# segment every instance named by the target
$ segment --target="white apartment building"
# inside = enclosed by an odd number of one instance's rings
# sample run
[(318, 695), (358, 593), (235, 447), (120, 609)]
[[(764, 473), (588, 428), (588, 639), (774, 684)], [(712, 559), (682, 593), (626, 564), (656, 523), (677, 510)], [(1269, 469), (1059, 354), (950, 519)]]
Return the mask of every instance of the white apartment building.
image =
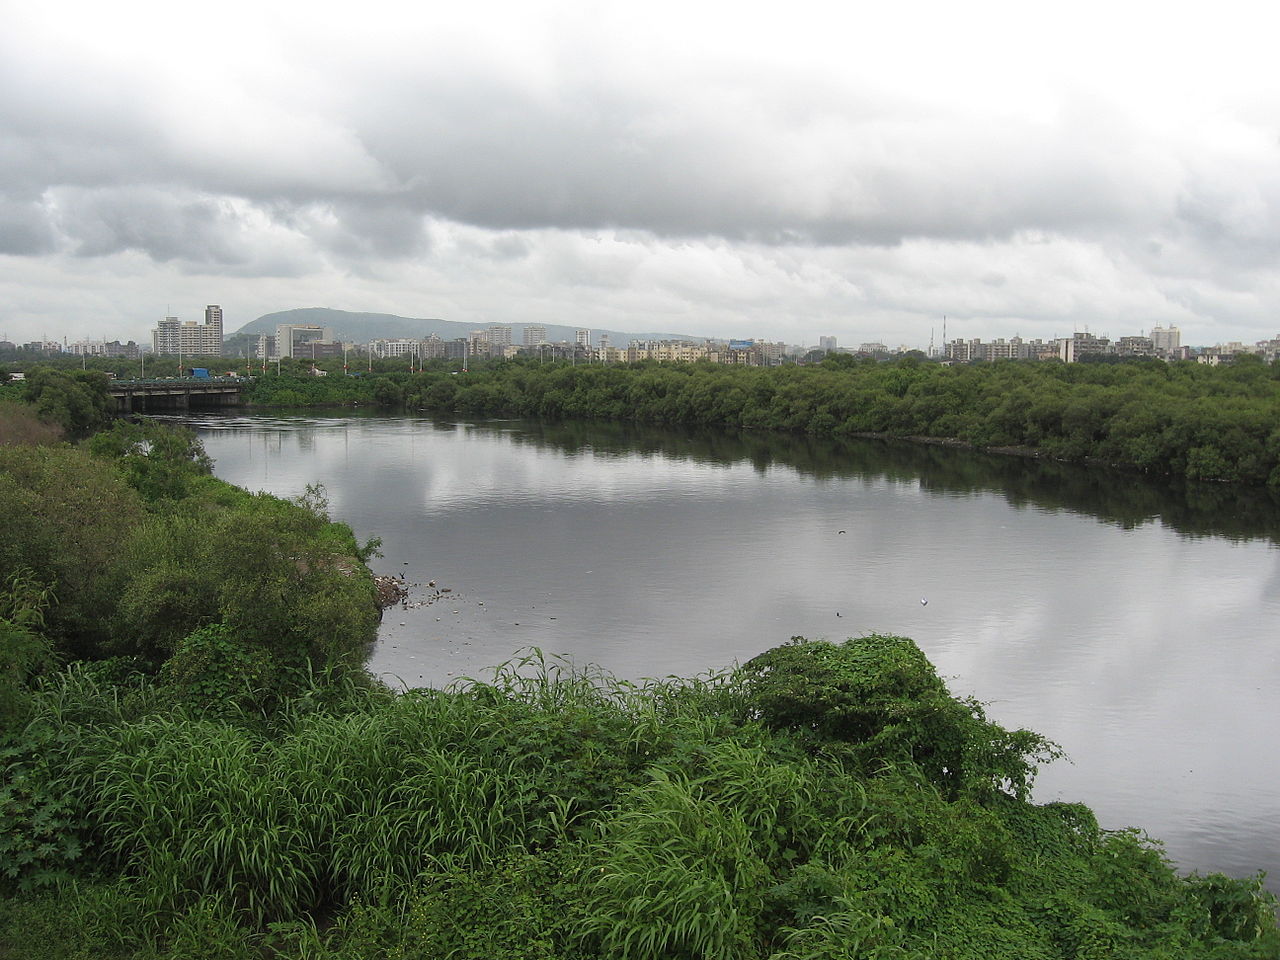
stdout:
[(445, 343), (437, 336), (433, 334), (421, 339), (405, 338), (373, 339), (368, 343), (368, 350), (374, 357), (384, 358), (410, 356), (431, 359), (445, 356)]
[(158, 323), (156, 329), (152, 331), (153, 351), (160, 355), (221, 356), (223, 348), (223, 312), (219, 305), (208, 305), (205, 310), (205, 322), (199, 325), (193, 321), (180, 322), (177, 317), (167, 317)]

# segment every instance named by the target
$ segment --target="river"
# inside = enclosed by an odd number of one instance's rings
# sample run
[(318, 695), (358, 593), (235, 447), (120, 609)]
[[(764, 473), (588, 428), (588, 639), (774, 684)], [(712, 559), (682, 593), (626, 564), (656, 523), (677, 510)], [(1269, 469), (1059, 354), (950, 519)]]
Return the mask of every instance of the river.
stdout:
[(249, 489), (296, 497), (311, 483), (323, 483), (333, 517), (349, 523), (360, 539), (382, 538), (376, 572), (403, 574), (413, 586), (408, 604), (388, 610), (368, 666), (391, 683), (422, 687), (478, 675), (531, 646), (625, 677), (689, 676), (728, 667), (797, 635), (835, 640), (875, 632), (909, 635), (924, 649), (956, 695), (975, 695), (1004, 726), (1028, 727), (1060, 743), (1070, 757), (1042, 770), (1034, 797), (1087, 802), (1105, 827), (1139, 826), (1161, 840), (1181, 868), (1246, 875), (1266, 868), (1272, 890), (1280, 879), (1280, 638), (1280, 505), (1265, 493), (1204, 485), (1151, 484), (1111, 471), (906, 444), (517, 421), (451, 422), (412, 417), (299, 415), (192, 417), (220, 477)]

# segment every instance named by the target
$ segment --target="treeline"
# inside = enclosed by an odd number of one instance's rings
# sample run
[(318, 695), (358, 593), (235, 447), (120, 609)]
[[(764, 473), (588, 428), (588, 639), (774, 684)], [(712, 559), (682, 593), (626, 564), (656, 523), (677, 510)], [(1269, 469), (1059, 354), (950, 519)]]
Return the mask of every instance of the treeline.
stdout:
[(398, 385), (406, 406), (476, 415), (620, 419), (648, 423), (679, 423), (802, 432), (820, 436), (884, 435), (956, 440), (982, 448), (1016, 447), (1067, 460), (1094, 459), (1151, 473), (1251, 484), (1280, 484), (1280, 369), (1249, 357), (1221, 369), (1186, 362), (1115, 364), (998, 363), (947, 367), (911, 359), (886, 364), (834, 355), (815, 367), (736, 368), (709, 364), (602, 366), (506, 362), (458, 376), (443, 371), (407, 376)]

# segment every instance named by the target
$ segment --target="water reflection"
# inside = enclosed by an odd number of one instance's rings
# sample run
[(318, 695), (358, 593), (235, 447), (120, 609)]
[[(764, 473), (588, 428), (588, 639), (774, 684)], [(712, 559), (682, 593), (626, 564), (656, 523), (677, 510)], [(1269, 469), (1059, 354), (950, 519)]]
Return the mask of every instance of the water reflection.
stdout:
[(801, 435), (661, 428), (619, 423), (519, 423), (475, 423), (471, 429), (507, 433), (515, 443), (530, 443), (572, 453), (589, 450), (597, 456), (629, 457), (639, 454), (714, 464), (750, 463), (760, 474), (780, 466), (820, 479), (882, 479), (913, 484), (937, 494), (997, 493), (1013, 505), (1084, 513), (1129, 530), (1157, 520), (1186, 536), (1218, 536), (1236, 540), (1265, 539), (1280, 543), (1280, 497), (1265, 489), (1140, 476), (1103, 467), (992, 454), (939, 445), (869, 439), (831, 440)]
[(292, 435), (307, 450), (316, 431), (347, 431), (355, 424), (377, 422), (415, 431), (501, 436), (517, 445), (553, 450), (569, 456), (590, 453), (594, 458), (633, 462), (638, 458), (725, 466), (748, 464), (760, 475), (781, 467), (821, 480), (882, 480), (913, 485), (938, 495), (998, 494), (1013, 506), (1072, 511), (1131, 530), (1156, 521), (1184, 536), (1280, 542), (1280, 495), (1266, 489), (1141, 476), (1104, 467), (1030, 459), (938, 445), (870, 439), (824, 439), (801, 435), (649, 426), (608, 422), (442, 421), (418, 417), (388, 418), (371, 411), (354, 411), (339, 417), (322, 417), (310, 412), (296, 416), (182, 418), (195, 427), (220, 433)]

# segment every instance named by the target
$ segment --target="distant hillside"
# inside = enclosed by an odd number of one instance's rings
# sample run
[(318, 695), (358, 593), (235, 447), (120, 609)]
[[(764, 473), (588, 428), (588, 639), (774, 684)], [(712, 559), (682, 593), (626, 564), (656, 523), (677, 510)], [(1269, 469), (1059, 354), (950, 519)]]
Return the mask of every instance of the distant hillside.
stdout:
[[(263, 315), (240, 328), (235, 334), (273, 335), (278, 324), (311, 324), (333, 328), (335, 337), (341, 340), (363, 343), (375, 338), (424, 337), (433, 334), (446, 340), (464, 337), (471, 331), (489, 325), (458, 322), (435, 318), (409, 318), (386, 314), (351, 312), (328, 308), (315, 307), (294, 309)], [(666, 339), (703, 340), (693, 335), (657, 332), (630, 332), (592, 328), (592, 343), (597, 345), (601, 334), (608, 334), (612, 345), (625, 346), (632, 340)], [(548, 341), (574, 341), (576, 327), (544, 324)], [(523, 343), (524, 323), (510, 323), (513, 344)]]

